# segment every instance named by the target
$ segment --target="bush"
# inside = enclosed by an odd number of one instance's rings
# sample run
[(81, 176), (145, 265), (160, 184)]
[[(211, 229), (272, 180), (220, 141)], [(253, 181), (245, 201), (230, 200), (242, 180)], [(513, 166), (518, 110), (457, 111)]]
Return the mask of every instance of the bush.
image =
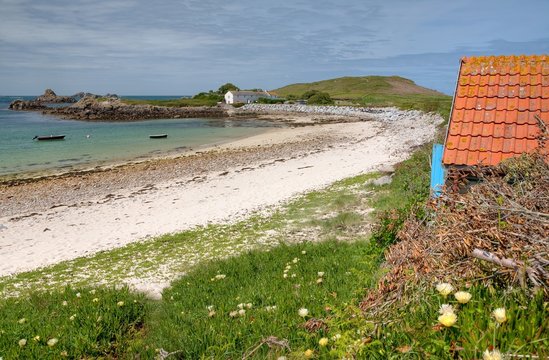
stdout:
[(277, 104), (284, 103), (285, 101), (285, 99), (273, 98), (259, 98), (257, 101), (257, 103), (264, 104)]
[(332, 105), (334, 104), (334, 100), (332, 99), (328, 93), (319, 92), (309, 98), (307, 103), (311, 105)]
[(245, 103), (241, 103), (242, 102), (238, 103), (234, 103), (231, 105), (235, 108), (239, 108), (245, 105)]

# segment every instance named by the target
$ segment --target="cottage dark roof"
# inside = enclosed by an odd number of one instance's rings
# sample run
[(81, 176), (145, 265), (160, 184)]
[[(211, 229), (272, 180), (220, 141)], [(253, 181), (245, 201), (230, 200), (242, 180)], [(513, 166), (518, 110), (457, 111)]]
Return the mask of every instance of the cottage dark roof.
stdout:
[[(549, 54), (540, 56), (506, 56), (470, 57), (462, 59), (443, 158), (443, 163), (447, 165), (495, 165), (504, 159), (519, 155), (525, 152), (531, 152), (539, 146), (537, 139), (540, 132), (536, 116), (549, 126)], [(549, 144), (545, 143), (548, 151)]]
[(229, 91), (234, 95), (268, 95), (268, 93), (264, 91), (247, 91), (243, 90), (245, 91)]

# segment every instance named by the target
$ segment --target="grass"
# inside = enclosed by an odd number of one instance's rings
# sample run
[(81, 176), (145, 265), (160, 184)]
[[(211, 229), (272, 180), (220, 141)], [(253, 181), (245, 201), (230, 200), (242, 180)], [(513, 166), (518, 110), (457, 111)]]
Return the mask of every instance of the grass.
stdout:
[(62, 291), (51, 293), (35, 293), (23, 298), (11, 298), (0, 300), (0, 357), (4, 359), (57, 359), (65, 357), (75, 358), (106, 357), (114, 358), (128, 351), (130, 344), (140, 331), (143, 325), (146, 304), (143, 296), (131, 293), (126, 289), (75, 289), (67, 288)]
[[(316, 318), (320, 319), (333, 316), (330, 309), (341, 307), (360, 298), (363, 287), (371, 285), (375, 279), (376, 270), (382, 254), (379, 248), (361, 240), (351, 244), (331, 240), (317, 244), (309, 243), (291, 246), (282, 245), (267, 252), (255, 251), (236, 257), (203, 265), (172, 285), (163, 295), (164, 300), (153, 314), (147, 328), (149, 348), (161, 348), (169, 352), (179, 351), (177, 358), (238, 358), (258, 345), (265, 338), (273, 336), (281, 340), (287, 340), (292, 348), (316, 348), (319, 338), (330, 335), (328, 331), (309, 332), (302, 326), (307, 319)], [(288, 349), (276, 347), (271, 349), (265, 344), (254, 353), (254, 358), (277, 357), (288, 353)], [(302, 308), (308, 309), (308, 315), (303, 319), (297, 312)], [(242, 315), (238, 314), (239, 309), (245, 310)]]

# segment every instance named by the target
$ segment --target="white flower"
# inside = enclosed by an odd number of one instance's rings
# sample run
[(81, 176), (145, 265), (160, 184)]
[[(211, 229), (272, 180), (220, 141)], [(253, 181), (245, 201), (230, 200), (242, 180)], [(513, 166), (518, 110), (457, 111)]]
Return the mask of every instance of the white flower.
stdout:
[[(288, 359), (284, 356), (280, 356), (276, 359), (279, 360), (286, 360)], [(0, 359), (1, 360), (1, 357)]]
[(507, 321), (506, 312), (505, 308), (496, 308), (492, 313), (496, 321), (501, 324), (502, 323), (506, 321)]
[(252, 303), (247, 303), (246, 306), (249, 310), (250, 309), (252, 308)]
[(450, 313), (454, 313), (454, 310), (452, 305), (446, 304), (442, 304), (440, 308), (439, 313), (443, 315), (443, 314)]
[(95, 291), (97, 290), (93, 289), (88, 292), (93, 295), (97, 292)]
[(40, 342), (40, 337), (41, 336), (37, 335), (33, 338), (33, 340), (38, 342), (39, 340)]
[(214, 317), (216, 313), (216, 312), (212, 310), (213, 311), (209, 311), (208, 316), (209, 317)]
[(267, 312), (271, 312), (275, 310), (276, 310), (277, 306), (275, 305), (271, 306), (266, 306), (265, 309)]
[(207, 308), (208, 311), (213, 311), (214, 307), (213, 305), (208, 305)]
[(300, 308), (298, 311), (299, 316), (304, 317), (306, 317), (307, 316), (309, 312), (308, 309), (304, 308)]
[(300, 252), (303, 254), (304, 256), (307, 252), (304, 250)]
[(67, 306), (68, 304), (68, 302), (67, 301), (63, 301), (62, 304), (62, 306)]
[(27, 340), (23, 338), (24, 339), (20, 339), (18, 342), (18, 343), (20, 347), (24, 347), (27, 343)]
[(76, 317), (76, 314), (72, 314), (74, 315), (71, 315), (69, 319), (72, 321), (74, 321)]
[(325, 273), (323, 272), (319, 272), (316, 274), (320, 277), (323, 277)]
[(454, 289), (452, 285), (448, 283), (440, 283), (436, 285), (436, 288), (439, 293), (445, 297), (453, 291)]
[(291, 268), (291, 265), (287, 264), (289, 265), (286, 265), (285, 269), (288, 270), (292, 269)]
[(295, 278), (297, 275), (294, 273), (292, 273), (291, 276), (291, 278)]
[(246, 304), (241, 303), (237, 305), (238, 310), (239, 309), (243, 309), (245, 305)]
[(494, 351), (485, 350), (485, 351), (483, 354), (483, 360), (501, 360), (502, 358), (500, 351), (496, 349), (492, 350)]
[(124, 306), (124, 301), (119, 301), (118, 303), (117, 301), (117, 306), (120, 307)]
[(459, 303), (464, 304), (468, 303), (472, 297), (472, 295), (468, 292), (463, 291), (459, 291), (455, 293), (454, 296)]
[(341, 334), (338, 333), (336, 334), (332, 337), (333, 342), (334, 341), (336, 341), (340, 339), (341, 338)]
[(18, 320), (19, 325), (20, 324), (24, 324), (27, 320), (26, 318), (22, 318)]
[(454, 325), (457, 321), (457, 317), (455, 313), (451, 312), (446, 312), (448, 313), (444, 313), (438, 317), (438, 321), (443, 325), (446, 327), (450, 327)]
[(287, 278), (288, 276), (287, 272), (286, 274), (285, 272), (283, 275), (283, 278)]
[(214, 277), (218, 280), (221, 280), (225, 278), (227, 276), (224, 274), (219, 274)]
[(316, 281), (317, 284), (321, 284), (323, 282), (323, 278), (318, 278)]
[(295, 264), (300, 260), (297, 258), (295, 258), (291, 261)]
[(76, 296), (78, 298), (82, 297), (81, 296), (81, 294), (80, 293), (76, 293), (75, 297)]
[(238, 315), (238, 311), (231, 311), (229, 314), (230, 317), (233, 318), (237, 316)]
[(240, 316), (244, 316), (246, 312), (246, 310), (242, 309), (241, 308), (238, 312), (238, 313)]
[(50, 348), (51, 347), (55, 346), (58, 342), (58, 339), (56, 338), (52, 338), (47, 341), (47, 344)]
[(98, 298), (94, 298), (93, 300), (92, 298), (92, 302), (97, 302), (100, 300)]

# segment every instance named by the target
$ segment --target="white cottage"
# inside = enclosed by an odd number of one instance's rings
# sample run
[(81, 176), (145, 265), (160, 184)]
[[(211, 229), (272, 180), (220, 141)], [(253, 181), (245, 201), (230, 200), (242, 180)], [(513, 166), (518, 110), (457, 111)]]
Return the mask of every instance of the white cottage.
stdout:
[(266, 91), (228, 91), (225, 95), (225, 101), (227, 104), (242, 103), (252, 103), (256, 101), (260, 98), (270, 98), (274, 97)]

